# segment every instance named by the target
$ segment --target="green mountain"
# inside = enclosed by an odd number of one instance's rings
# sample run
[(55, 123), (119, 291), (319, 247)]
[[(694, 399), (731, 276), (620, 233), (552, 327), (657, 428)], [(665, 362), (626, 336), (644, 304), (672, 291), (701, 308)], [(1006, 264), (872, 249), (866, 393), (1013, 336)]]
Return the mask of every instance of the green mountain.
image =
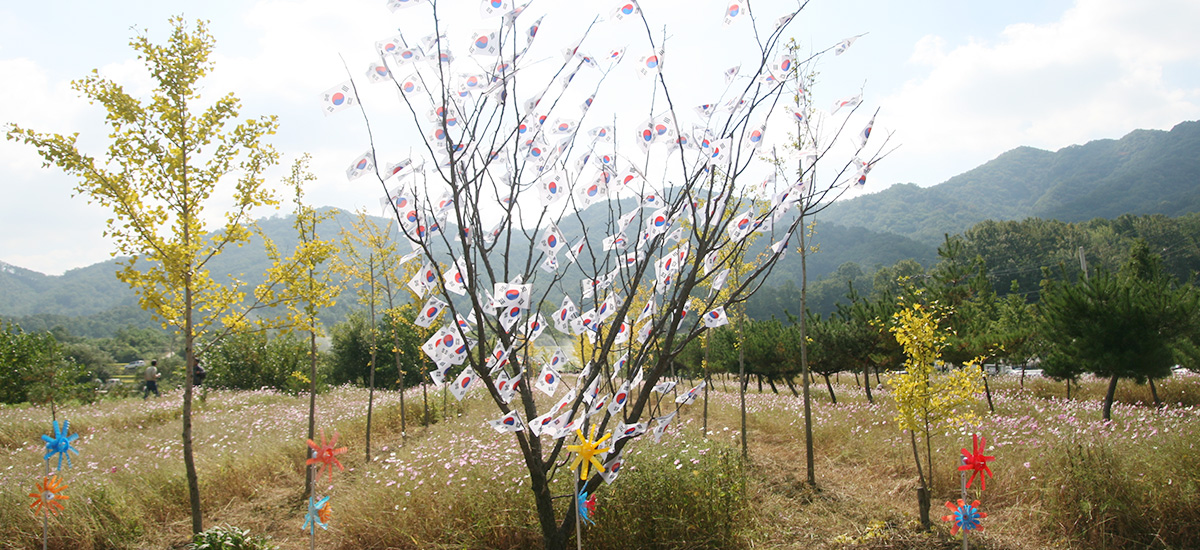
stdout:
[[(16, 322), (27, 331), (41, 331), (61, 326), (74, 335), (94, 338), (111, 337), (118, 329), (129, 326), (140, 328), (160, 328), (151, 314), (141, 309), (132, 290), (116, 278), (118, 258), (68, 271), (60, 276), (52, 276), (0, 262), (0, 318)], [(228, 275), (253, 285), (260, 282), (269, 262), (264, 253), (261, 241), (257, 238), (243, 247), (231, 247), (207, 265), (211, 273)], [(258, 224), (275, 243), (282, 255), (286, 256), (294, 250), (298, 240), (292, 226), (293, 216), (278, 216), (259, 220)], [(323, 318), (327, 323), (340, 321), (355, 304), (354, 289), (347, 289), (339, 299), (337, 305), (324, 312)], [(324, 237), (335, 236), (341, 227), (350, 227), (354, 214), (333, 208), (336, 212), (334, 217), (323, 222), (318, 233)], [(386, 224), (387, 220), (379, 218), (377, 223)]]
[[(1020, 220), (1032, 217), (1072, 222), (1131, 214), (1162, 214), (1173, 217), (1200, 210), (1200, 122), (1183, 122), (1168, 132), (1137, 130), (1118, 140), (1099, 140), (1051, 152), (1028, 147), (1014, 149), (981, 166), (927, 189), (911, 184), (896, 185), (881, 192), (834, 204), (817, 217), (816, 253), (808, 256), (809, 282), (837, 273), (854, 273), (861, 268), (864, 277), (877, 268), (910, 258), (929, 268), (936, 262), (936, 249), (946, 233), (957, 234), (985, 220)], [(133, 293), (115, 278), (116, 260), (110, 260), (52, 277), (0, 262), (0, 317), (19, 321), (27, 330), (45, 330), (59, 325), (80, 336), (107, 337), (123, 326), (155, 327), (152, 317), (138, 308)], [(260, 245), (256, 243), (228, 251), (209, 265), (211, 273), (226, 273), (248, 282), (257, 282), (267, 264)], [(285, 255), (296, 247), (291, 217), (272, 217), (258, 222)], [(559, 224), (571, 243), (582, 227), (605, 227), (613, 213), (594, 207)], [(774, 271), (770, 284), (786, 295), (800, 282), (799, 254), (791, 254)], [(349, 289), (323, 317), (327, 323), (337, 322), (358, 304)], [(322, 226), (321, 235), (332, 235), (350, 224), (351, 213), (340, 211)], [(514, 268), (523, 269), (527, 257), (519, 253), (508, 259)], [(626, 212), (637, 206), (625, 200), (618, 206)], [(594, 247), (605, 235), (592, 234)], [(850, 261), (857, 267), (838, 271)]]
[(1028, 147), (1013, 149), (978, 167), (932, 187), (922, 188), (912, 184), (895, 185), (882, 191), (832, 205), (825, 215), (841, 224), (906, 236), (935, 246), (943, 240), (943, 235), (960, 233), (983, 220), (1016, 220), (1035, 217), (1074, 222), (1100, 217), (1114, 218), (1123, 214), (1162, 214), (1173, 217), (1200, 210), (1200, 121), (1178, 123), (1171, 131), (1136, 130), (1118, 140), (1099, 140), (1051, 152)]

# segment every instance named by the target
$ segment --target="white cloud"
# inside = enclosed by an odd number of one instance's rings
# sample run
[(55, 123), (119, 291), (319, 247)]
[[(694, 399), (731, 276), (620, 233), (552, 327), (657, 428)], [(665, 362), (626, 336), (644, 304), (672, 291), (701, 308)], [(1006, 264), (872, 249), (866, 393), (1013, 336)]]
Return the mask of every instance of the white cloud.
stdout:
[(965, 44), (950, 47), (940, 36), (926, 36), (915, 44), (909, 63), (928, 67), (928, 73), (911, 80), (882, 100), (888, 125), (904, 145), (893, 170), (903, 172), (910, 163), (938, 164), (938, 168), (918, 171), (937, 174), (935, 180), (917, 182), (925, 185), (938, 183), (1020, 144), (1052, 149), (1099, 138), (1121, 136), (1136, 128), (1168, 128), (1183, 120), (1200, 117), (1200, 90), (1164, 77), (1164, 72), (1174, 66), (1200, 64), (1200, 37), (1192, 29), (1200, 17), (1200, 3), (1179, 1), (1080, 0), (1056, 22), (1042, 25), (1011, 24), (996, 39), (971, 39)]

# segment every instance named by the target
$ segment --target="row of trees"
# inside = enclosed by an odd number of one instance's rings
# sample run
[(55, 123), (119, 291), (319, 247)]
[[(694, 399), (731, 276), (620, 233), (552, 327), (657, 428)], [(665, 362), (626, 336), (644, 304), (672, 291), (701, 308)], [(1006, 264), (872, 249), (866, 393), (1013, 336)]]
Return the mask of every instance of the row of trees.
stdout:
[[(962, 365), (980, 356), (996, 363), (1022, 367), (1038, 361), (1047, 376), (1067, 382), (1068, 387), (1086, 372), (1110, 380), (1102, 415), (1108, 420), (1117, 381), (1123, 379), (1150, 385), (1155, 401), (1154, 380), (1170, 375), (1173, 364), (1200, 365), (1200, 294), (1192, 283), (1179, 281), (1165, 270), (1161, 256), (1137, 240), (1127, 255), (1127, 260), (1115, 273), (1102, 269), (1069, 282), (1069, 275), (1044, 273), (1040, 302), (1026, 301), (1032, 294), (1013, 291), (1002, 297), (993, 292), (983, 257), (966, 262), (963, 241), (949, 238), (939, 250), (941, 262), (927, 273), (899, 277), (897, 284), (864, 298), (851, 283), (844, 299), (830, 316), (809, 313), (809, 367), (825, 378), (831, 399), (837, 400), (828, 376), (848, 371), (865, 380), (873, 373), (901, 368), (906, 356), (887, 328), (901, 303), (935, 304), (945, 313), (938, 322), (949, 334), (939, 356), (950, 365)], [(778, 320), (751, 321), (741, 330), (747, 371), (774, 386), (777, 381), (792, 387), (792, 380), (799, 376), (800, 330), (792, 316), (787, 324)], [(737, 371), (734, 331), (722, 328), (710, 341), (710, 369)], [(701, 352), (681, 357), (681, 368), (699, 373)], [(871, 398), (869, 382), (865, 388)]]
[[(1179, 281), (1191, 281), (1200, 271), (1200, 212), (1174, 218), (1158, 215), (1124, 215), (1114, 219), (1101, 218), (1074, 223), (1034, 218), (1017, 221), (984, 221), (949, 239), (961, 244), (961, 257), (983, 259), (983, 267), (995, 293), (1001, 298), (1017, 292), (1031, 302), (1037, 302), (1044, 278), (1072, 282), (1081, 274), (1079, 251), (1081, 247), (1091, 268), (1117, 273), (1129, 260), (1136, 243), (1140, 241), (1161, 258), (1164, 272)], [(875, 299), (887, 291), (896, 294), (898, 277), (922, 278), (936, 265), (936, 253), (928, 260), (905, 259), (889, 265), (847, 261), (808, 286), (808, 310), (825, 315), (836, 312), (838, 303), (846, 302), (847, 283), (851, 281), (859, 294)], [(799, 312), (799, 287), (789, 278), (797, 269), (795, 260), (780, 265), (779, 283), (763, 289), (750, 300), (747, 311), (754, 319), (785, 318), (785, 311)], [(835, 234), (834, 225), (822, 221), (818, 226), (818, 237), (825, 229)], [(863, 239), (872, 243), (872, 237), (864, 235)]]

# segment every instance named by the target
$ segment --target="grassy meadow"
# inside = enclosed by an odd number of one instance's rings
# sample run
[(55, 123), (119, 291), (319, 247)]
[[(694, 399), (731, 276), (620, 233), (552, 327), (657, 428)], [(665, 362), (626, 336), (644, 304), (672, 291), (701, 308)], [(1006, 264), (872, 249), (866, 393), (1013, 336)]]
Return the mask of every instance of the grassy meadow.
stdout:
[[(803, 402), (790, 394), (759, 393), (753, 383), (747, 396), (750, 460), (741, 460), (737, 390), (731, 380), (715, 380), (709, 399), (708, 433), (703, 432), (703, 402), (685, 407), (659, 444), (645, 434), (625, 449), (626, 464), (616, 482), (598, 491), (597, 526), (584, 528), (583, 546), (594, 549), (647, 548), (961, 548), (941, 520), (943, 502), (959, 497), (959, 452), (975, 430), (987, 437), (994, 475), (983, 494), (971, 489), (988, 516), (971, 539), (972, 548), (1005, 549), (1078, 548), (1200, 548), (1200, 474), (1195, 467), (1200, 441), (1200, 376), (1185, 374), (1157, 382), (1164, 409), (1151, 406), (1149, 388), (1122, 381), (1111, 424), (1099, 421), (1104, 380), (1085, 380), (1067, 400), (1065, 385), (1037, 378), (995, 377), (991, 381), (995, 414), (979, 396), (977, 425), (938, 432), (932, 442), (934, 456), (933, 531), (918, 530), (915, 492), (917, 477), (907, 436), (893, 426), (893, 408), (884, 391), (870, 404), (850, 374), (841, 375), (833, 405), (822, 383), (812, 385), (817, 487), (804, 483)], [(406, 393), (408, 433), (401, 433), (399, 394), (376, 391), (371, 460), (364, 456), (367, 390), (340, 386), (318, 396), (318, 427), (341, 433), (346, 469), (318, 481), (317, 495), (331, 494), (333, 517), (329, 531), (318, 531), (316, 547), (334, 549), (385, 548), (539, 548), (540, 533), (521, 458), (511, 435), (495, 433), (484, 421), (497, 416), (478, 390), (442, 412), (442, 392), (428, 394), (437, 422), (418, 426), (423, 401), (420, 387)], [(62, 473), (70, 498), (65, 511), (50, 519), (51, 549), (186, 548), (190, 530), (179, 430), (181, 393), (169, 392), (159, 399), (105, 400), (92, 405), (58, 407), (58, 418), (70, 419), (80, 453)], [(196, 409), (194, 441), (206, 527), (228, 523), (269, 537), (282, 548), (307, 548), (303, 493), (307, 398), (268, 391), (210, 391)], [(42, 519), (30, 512), (28, 496), (44, 471), (42, 434), (50, 431), (51, 412), (47, 407), (0, 407), (0, 549), (40, 548)], [(570, 495), (570, 476), (562, 471), (554, 494)], [(571, 502), (562, 497), (560, 515)]]

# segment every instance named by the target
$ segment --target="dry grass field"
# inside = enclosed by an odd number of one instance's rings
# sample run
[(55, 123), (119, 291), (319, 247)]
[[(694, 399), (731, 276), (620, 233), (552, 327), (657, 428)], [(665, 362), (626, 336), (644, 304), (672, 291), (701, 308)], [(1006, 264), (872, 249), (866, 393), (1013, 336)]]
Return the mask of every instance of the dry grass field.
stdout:
[[(1105, 381), (1087, 380), (1066, 399), (1064, 385), (1030, 377), (1022, 387), (1014, 376), (992, 378), (994, 414), (980, 397), (978, 425), (943, 430), (934, 435), (934, 529), (923, 533), (916, 522), (916, 474), (907, 437), (893, 426), (894, 409), (885, 393), (876, 392), (874, 404), (844, 373), (833, 405), (823, 385), (813, 385), (817, 487), (805, 483), (802, 402), (789, 394), (759, 393), (753, 383), (748, 397), (749, 461), (741, 460), (738, 399), (734, 383), (717, 380), (709, 397), (708, 432), (703, 432), (703, 403), (684, 407), (660, 444), (645, 435), (626, 449), (626, 467), (616, 482), (598, 491), (597, 525), (584, 529), (584, 546), (594, 549), (643, 548), (960, 548), (961, 543), (940, 520), (944, 501), (958, 497), (959, 448), (969, 447), (972, 431), (986, 435), (995, 473), (983, 494), (971, 489), (987, 516), (984, 532), (971, 537), (972, 548), (1027, 550), (1046, 548), (1200, 548), (1200, 475), (1195, 467), (1200, 439), (1200, 376), (1183, 374), (1158, 383), (1165, 408), (1151, 406), (1149, 388), (1122, 381), (1112, 423), (1100, 422), (1100, 401)], [(346, 469), (320, 481), (317, 493), (332, 495), (331, 529), (317, 533), (317, 548), (536, 548), (540, 537), (519, 454), (510, 435), (496, 433), (484, 424), (495, 415), (478, 391), (441, 412), (441, 392), (429, 396), (439, 421), (424, 427), (411, 421), (423, 411), (420, 388), (407, 393), (408, 431), (401, 434), (399, 394), (377, 391), (370, 462), (364, 453), (366, 390), (343, 387), (318, 395), (318, 427), (341, 433)], [(57, 409), (80, 436), (72, 468), (62, 470), (70, 499), (65, 511), (50, 520), (50, 548), (69, 549), (186, 548), (190, 531), (178, 420), (181, 395), (176, 391), (154, 400), (122, 399)], [(266, 391), (211, 391), (197, 409), (195, 441), (206, 526), (231, 524), (269, 537), (282, 548), (307, 548), (302, 495), (307, 398)], [(38, 407), (0, 408), (0, 549), (39, 549), (42, 521), (29, 510), (27, 495), (44, 472), (42, 434), (50, 431), (51, 410)], [(559, 494), (570, 494), (569, 476), (559, 474)]]

